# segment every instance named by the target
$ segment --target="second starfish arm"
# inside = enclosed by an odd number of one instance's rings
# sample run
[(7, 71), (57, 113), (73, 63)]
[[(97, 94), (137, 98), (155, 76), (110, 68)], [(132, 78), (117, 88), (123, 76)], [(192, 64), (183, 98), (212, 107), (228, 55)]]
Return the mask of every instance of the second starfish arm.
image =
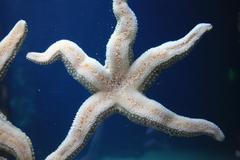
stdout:
[(9, 65), (15, 57), (17, 53), (23, 42), (27, 33), (27, 25), (25, 21), (23, 20), (21, 20), (17, 22), (13, 28), (9, 33), (0, 43), (0, 78), (1, 80), (4, 76)]
[(34, 156), (32, 144), (28, 136), (18, 128), (11, 124), (12, 123), (8, 121), (5, 119), (1, 119), (0, 117), (0, 150), (12, 155), (13, 156), (17, 159), (20, 160), (34, 160)]
[(73, 159), (82, 149), (86, 144), (88, 140), (94, 131), (97, 124), (112, 113), (113, 113), (113, 106), (114, 104), (110, 97), (106, 94), (102, 92), (98, 92), (86, 100), (82, 105), (76, 115), (72, 125), (66, 137), (59, 147), (58, 146), (57, 150), (50, 154), (46, 159), (47, 160), (58, 160)]
[(133, 90), (129, 90), (119, 98), (118, 102), (123, 108), (122, 113), (126, 115), (131, 120), (137, 123), (139, 123), (148, 127), (154, 128), (165, 132), (171, 135), (189, 137), (202, 135), (206, 135), (210, 136), (219, 141), (223, 141), (224, 137), (223, 133), (218, 126), (213, 123), (203, 119), (199, 119), (189, 118), (175, 114), (175, 113), (169, 110), (156, 101), (149, 99), (137, 91)]
[(188, 52), (204, 34), (212, 28), (211, 24), (203, 23), (201, 23), (194, 27), (187, 35), (180, 39), (176, 41), (171, 41), (163, 44), (157, 47), (149, 49), (136, 60), (132, 65), (128, 74), (133, 84), (137, 89), (142, 90), (149, 85), (154, 78), (155, 77), (159, 74), (159, 71), (161, 71), (168, 66), (184, 57)]
[(115, 28), (115, 30), (110, 39), (107, 45), (106, 52), (106, 67), (109, 68), (110, 72), (114, 75), (121, 75), (125, 73), (128, 69), (133, 55), (132, 50), (132, 46), (134, 42), (137, 30), (137, 19), (134, 13), (129, 7), (126, 1), (127, 0), (113, 0), (113, 10), (117, 20), (117, 24)]
[(60, 58), (62, 59), (68, 72), (78, 81), (81, 83), (92, 92), (96, 92), (98, 90), (103, 89), (105, 88), (109, 78), (107, 71), (104, 68), (99, 62), (94, 59), (90, 57), (76, 44), (75, 43), (68, 40), (60, 40), (51, 45), (44, 53), (31, 52), (26, 55), (27, 59), (36, 63), (41, 64), (49, 64)]

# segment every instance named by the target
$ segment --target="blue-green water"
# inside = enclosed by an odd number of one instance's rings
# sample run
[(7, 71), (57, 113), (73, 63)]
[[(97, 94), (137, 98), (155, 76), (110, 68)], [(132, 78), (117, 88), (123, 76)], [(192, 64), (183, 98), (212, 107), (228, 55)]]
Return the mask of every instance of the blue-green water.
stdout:
[[(236, 150), (240, 150), (240, 137), (239, 118), (240, 110), (239, 93), (240, 87), (239, 79), (240, 75), (239, 46), (240, 37), (237, 29), (239, 6), (236, 1), (232, 0), (221, 1), (217, 0), (204, 0), (198, 1), (180, 0), (147, 0), (143, 1), (129, 0), (129, 4), (138, 17), (139, 29), (134, 50), (135, 58), (148, 49), (170, 40), (175, 40), (185, 35), (192, 27), (201, 22), (209, 22), (214, 26), (213, 30), (201, 39), (188, 57), (169, 68), (161, 74), (154, 85), (145, 94), (158, 101), (177, 113), (186, 116), (204, 118), (214, 122), (220, 126), (226, 135), (226, 140), (221, 143), (214, 141), (208, 137), (182, 138), (171, 137), (160, 132), (134, 124), (121, 115), (115, 115), (109, 118), (97, 128), (96, 133), (89, 143), (76, 159), (91, 160), (99, 159), (108, 160), (193, 160), (231, 160), (238, 159), (235, 155)], [(32, 141), (37, 159), (42, 159), (55, 150), (67, 134), (73, 119), (79, 107), (90, 95), (83, 87), (69, 76), (61, 62), (57, 62), (47, 66), (40, 66), (25, 60), (26, 53), (30, 51), (43, 51), (54, 42), (61, 39), (68, 39), (75, 42), (84, 49), (87, 54), (103, 63), (105, 59), (105, 46), (114, 29), (116, 21), (112, 12), (112, 0), (95, 1), (83, 0), (38, 0), (0, 0), (0, 38), (4, 37), (19, 19), (23, 19), (27, 21), (29, 28), (29, 32), (21, 50), (11, 67), (3, 84), (7, 90), (8, 96), (3, 102), (8, 109), (7, 111), (11, 121), (28, 134)]]

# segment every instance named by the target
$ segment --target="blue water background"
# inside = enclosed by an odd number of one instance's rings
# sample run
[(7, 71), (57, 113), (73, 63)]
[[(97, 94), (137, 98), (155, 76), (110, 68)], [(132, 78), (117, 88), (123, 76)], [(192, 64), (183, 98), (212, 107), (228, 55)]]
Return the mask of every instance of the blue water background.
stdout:
[[(187, 33), (197, 24), (203, 22), (209, 22), (214, 26), (213, 30), (204, 37), (186, 58), (164, 71), (150, 89), (146, 92), (147, 96), (158, 101), (166, 107), (179, 114), (191, 117), (205, 118), (218, 124), (223, 130), (226, 135), (226, 140), (221, 143), (214, 141), (208, 137), (184, 138), (171, 137), (163, 133), (134, 124), (121, 115), (115, 115), (109, 118), (98, 128), (94, 138), (79, 155), (78, 159), (88, 156), (92, 159), (98, 159), (108, 157), (116, 158), (141, 157), (148, 152), (152, 151), (159, 152), (163, 150), (189, 153), (185, 158), (191, 160), (196, 151), (199, 155), (209, 153), (209, 157), (215, 157), (226, 154), (229, 160), (234, 159), (235, 150), (240, 150), (240, 140), (239, 115), (240, 111), (239, 92), (240, 65), (239, 60), (239, 34), (237, 29), (238, 7), (237, 0), (210, 0), (193, 1), (187, 0), (129, 0), (129, 4), (137, 16), (139, 24), (139, 29), (134, 49), (135, 58), (148, 49), (159, 45), (167, 41), (174, 40), (182, 37)], [(40, 66), (25, 60), (26, 53), (30, 51), (37, 51), (42, 52), (57, 40), (68, 39), (77, 43), (88, 55), (97, 59), (103, 64), (105, 60), (105, 46), (114, 29), (116, 21), (112, 12), (112, 0), (106, 0), (20, 0), (0, 0), (0, 38), (4, 37), (19, 19), (23, 19), (27, 21), (29, 29), (28, 35), (21, 50), (10, 68), (4, 82), (8, 86), (9, 100), (9, 109), (8, 113), (11, 121), (28, 134), (33, 143), (37, 159), (42, 159), (55, 150), (67, 134), (73, 119), (79, 107), (91, 94), (69, 75), (60, 61), (46, 66)]]

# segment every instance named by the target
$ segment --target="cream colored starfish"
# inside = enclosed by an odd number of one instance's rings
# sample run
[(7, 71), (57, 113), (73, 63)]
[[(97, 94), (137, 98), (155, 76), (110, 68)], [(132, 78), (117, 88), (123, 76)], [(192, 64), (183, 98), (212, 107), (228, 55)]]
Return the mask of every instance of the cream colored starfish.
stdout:
[(116, 112), (120, 113), (128, 117), (131, 121), (160, 130), (172, 135), (181, 136), (191, 136), (208, 135), (220, 141), (224, 139), (222, 131), (214, 124), (206, 120), (200, 119), (194, 119), (181, 116), (169, 110), (159, 103), (153, 100), (148, 98), (141, 93), (144, 89), (153, 79), (153, 77), (157, 75), (158, 71), (163, 69), (170, 64), (184, 56), (187, 52), (205, 32), (212, 28), (210, 24), (200, 24), (195, 27), (184, 37), (176, 41), (166, 43), (154, 48), (150, 49), (138, 58), (135, 62), (131, 63), (132, 51), (132, 47), (137, 31), (137, 20), (134, 13), (128, 6), (126, 0), (113, 0), (113, 10), (117, 20), (117, 24), (115, 30), (110, 39), (107, 45), (106, 58), (106, 63), (104, 67), (97, 61), (89, 56), (73, 42), (66, 40), (59, 41), (50, 46), (44, 53), (40, 53), (32, 52), (27, 54), (27, 59), (40, 64), (48, 64), (58, 59), (62, 59), (69, 73), (78, 81), (95, 93), (84, 102), (77, 113), (72, 125), (65, 139), (57, 149), (46, 158), (49, 160), (55, 160), (72, 159), (83, 147), (93, 132), (97, 124), (109, 115)]
[[(27, 135), (18, 128), (16, 127), (10, 122), (7, 119), (0, 111), (0, 151), (4, 152), (13, 156), (18, 160), (33, 160), (34, 156), (31, 142)], [(21, 20), (14, 27), (11, 31), (0, 43), (0, 78), (2, 79), (10, 63), (11, 63), (20, 47), (26, 35), (27, 31), (27, 26), (25, 21)], [(0, 155), (1, 159), (5, 158)]]

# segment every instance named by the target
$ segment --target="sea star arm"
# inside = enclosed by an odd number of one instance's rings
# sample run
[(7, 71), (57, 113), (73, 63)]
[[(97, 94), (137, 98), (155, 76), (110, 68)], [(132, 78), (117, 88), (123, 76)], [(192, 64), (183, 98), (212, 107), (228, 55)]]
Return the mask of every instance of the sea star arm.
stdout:
[(24, 20), (20, 20), (13, 28), (9, 33), (0, 43), (0, 78), (2, 79), (7, 70), (8, 67), (12, 60), (15, 58), (16, 54), (20, 47), (26, 35), (27, 31), (27, 26), (25, 21)]
[(129, 119), (133, 121), (144, 125), (150, 127), (163, 131), (171, 135), (191, 137), (192, 136), (206, 135), (210, 136), (219, 141), (221, 141), (224, 139), (224, 135), (218, 126), (213, 123), (203, 119), (199, 119), (189, 118), (175, 114), (175, 113), (169, 110), (159, 103), (146, 97), (137, 91), (129, 89), (125, 94), (121, 94), (122, 96), (118, 98), (118, 102), (123, 108), (123, 113), (126, 114)]
[(124, 74), (128, 69), (131, 62), (132, 54), (132, 46), (134, 42), (137, 30), (137, 21), (136, 17), (134, 13), (129, 7), (126, 1), (127, 0), (113, 0), (113, 11), (117, 20), (117, 24), (115, 28), (115, 30), (110, 39), (107, 45), (106, 58), (106, 67), (109, 68), (110, 72), (114, 75), (119, 75), (117, 76)]
[(129, 72), (128, 75), (132, 82), (135, 88), (142, 90), (146, 87), (146, 84), (150, 84), (154, 77), (156, 77), (159, 72), (160, 71), (186, 55), (187, 55), (188, 52), (196, 43), (202, 36), (205, 33), (211, 29), (213, 27), (209, 24), (204, 23), (200, 24), (199, 24), (192, 29), (187, 35), (180, 39), (176, 41), (171, 41), (163, 44), (157, 47), (149, 49), (136, 60), (131, 67)]
[(96, 90), (100, 90), (105, 87), (107, 82), (108, 82), (108, 74), (102, 65), (96, 60), (90, 57), (76, 44), (75, 43), (68, 40), (60, 40), (53, 44), (43, 53), (31, 52), (27, 54), (27, 59), (36, 63), (41, 64), (49, 64), (60, 58), (62, 59), (68, 71), (74, 78), (75, 79), (80, 82), (87, 88), (91, 91), (95, 92)]
[(46, 159), (47, 160), (60, 160), (71, 159), (76, 156), (77, 153), (83, 148), (93, 132), (94, 132), (96, 125), (105, 118), (108, 114), (112, 113), (113, 105), (113, 101), (107, 95), (102, 92), (98, 92), (86, 100), (82, 105), (76, 115), (72, 125), (65, 139), (57, 149), (57, 150), (50, 154)]
[[(16, 159), (23, 160), (32, 160), (34, 159), (34, 155), (31, 142), (27, 135), (18, 128), (11, 124), (4, 115), (0, 112), (0, 151), (4, 151), (5, 153), (13, 155)], [(22, 43), (26, 35), (27, 31), (27, 26), (25, 21), (21, 20), (13, 27), (13, 28), (10, 32), (0, 43), (0, 78), (2, 79), (4, 76), (9, 65), (14, 58)]]
[(27, 135), (18, 128), (13, 125), (8, 121), (5, 119), (0, 118), (0, 151), (2, 151), (13, 156), (17, 159), (22, 160), (32, 160), (34, 159), (34, 155), (32, 145), (30, 140)]

